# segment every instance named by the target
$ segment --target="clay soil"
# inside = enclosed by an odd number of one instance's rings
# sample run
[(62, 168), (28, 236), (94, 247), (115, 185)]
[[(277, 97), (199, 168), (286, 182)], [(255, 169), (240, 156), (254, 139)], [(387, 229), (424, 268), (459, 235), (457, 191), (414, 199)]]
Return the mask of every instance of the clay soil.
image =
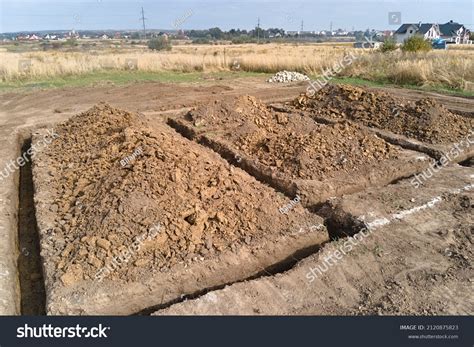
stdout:
[[(360, 242), (355, 246), (339, 261), (335, 261), (328, 265), (326, 261), (352, 243), (345, 238), (328, 243), (317, 253), (303, 260), (289, 271), (279, 275), (236, 284), (189, 301), (179, 303), (156, 313), (163, 315), (370, 315), (472, 315), (474, 311), (474, 299), (472, 295), (473, 261), (474, 195), (472, 181), (473, 168), (454, 166), (444, 169), (424, 186), (415, 190), (408, 179), (382, 188), (370, 188), (363, 192), (334, 199), (325, 207), (339, 228), (353, 231), (349, 235), (359, 232)], [(370, 235), (364, 238), (355, 222), (371, 222), (386, 217), (386, 224), (374, 226)], [(308, 272), (319, 268), (328, 270), (314, 273), (318, 278), (309, 283)]]
[[(116, 109), (106, 104), (101, 104), (55, 127), (58, 138), (35, 158), (35, 191), (43, 191), (46, 200), (36, 196), (41, 223), (43, 236), (42, 255), (45, 259), (47, 283), (55, 288), (71, 286), (85, 281), (112, 280), (139, 282), (154, 273), (173, 272), (174, 266), (196, 263), (219, 256), (223, 252), (237, 252), (243, 246), (252, 246), (283, 234), (294, 234), (302, 223), (319, 226), (322, 220), (297, 205), (291, 215), (284, 215), (277, 210), (290, 202), (285, 197), (262, 185), (241, 170), (232, 168), (215, 154), (183, 138), (165, 125), (148, 126), (143, 116)], [(112, 271), (104, 271), (104, 267), (110, 266), (115, 258), (128, 250), (126, 265), (114, 267)], [(321, 229), (321, 241), (327, 239)]]
[(399, 152), (398, 148), (389, 144), (375, 135), (348, 123), (325, 125), (316, 123), (310, 118), (296, 113), (290, 114), (273, 110), (254, 97), (246, 96), (223, 101), (215, 101), (209, 105), (205, 104), (189, 112), (181, 123), (195, 134), (204, 133), (210, 138), (219, 137), (232, 145), (238, 153), (242, 153), (292, 179), (303, 179), (320, 180), (359, 170), (366, 165), (371, 165), (389, 159), (396, 159)]
[[(227, 312), (251, 314), (456, 314), (463, 313), (468, 300), (459, 294), (467, 293), (472, 271), (472, 196), (455, 196), (423, 219), (417, 215), (408, 224), (402, 223), (370, 242), (370, 250), (362, 260), (347, 259), (347, 277), (359, 274), (364, 287), (360, 290), (352, 281), (345, 282), (338, 278), (306, 291), (305, 264), (305, 259), (289, 271), (302, 269), (299, 277), (287, 278), (283, 272), (291, 267), (277, 267), (270, 274), (267, 267), (278, 262), (296, 250), (329, 240), (326, 232), (295, 244), (295, 233), (303, 225), (316, 225), (324, 221), (295, 204), (287, 216), (277, 211), (290, 201), (201, 145), (185, 139), (161, 122), (167, 118), (160, 111), (196, 107), (181, 121), (197, 140), (204, 137), (232, 143), (234, 164), (246, 156), (290, 177), (305, 178), (337, 177), (339, 171), (349, 177), (364, 164), (383, 172), (383, 162), (401, 170), (407, 163), (397, 161), (405, 152), (346, 120), (391, 131), (434, 144), (450, 143), (462, 137), (472, 124), (446, 108), (472, 114), (473, 99), (429, 94), (435, 102), (425, 100), (428, 94), (404, 89), (367, 90), (346, 86), (324, 88), (329, 98), (301, 99), (290, 113), (267, 108), (260, 100), (279, 103), (292, 99), (305, 90), (306, 86), (270, 86), (262, 80), (232, 81), (206, 86), (174, 85), (154, 83), (51, 90), (0, 94), (1, 148), (10, 148), (13, 135), (23, 130), (68, 121), (54, 127), (60, 137), (33, 159), (34, 194), (41, 248), (32, 253), (43, 264), (47, 314), (131, 314), (155, 306), (157, 310), (184, 299), (191, 293), (209, 301), (201, 315), (223, 306), (237, 309), (240, 303), (249, 302), (249, 310)], [(381, 205), (409, 207), (432, 199), (431, 189), (452, 186), (456, 182), (470, 183), (471, 172), (461, 177), (459, 167), (449, 167), (427, 182), (429, 191), (414, 190), (408, 179), (401, 181), (410, 193), (402, 196), (395, 184), (379, 188), (368, 182), (369, 194), (354, 203), (360, 210), (355, 216), (372, 214), (375, 204), (370, 196), (380, 190)], [(20, 266), (24, 312), (44, 313), (43, 289), (32, 287), (41, 272), (37, 263), (27, 258)], [(266, 291), (258, 286), (254, 297), (247, 289), (236, 299), (215, 302), (219, 287), (255, 277), (259, 282), (278, 281), (265, 300), (256, 295)], [(32, 233), (25, 234), (31, 220), (33, 190), (25, 186), (23, 200), (27, 209), (20, 211), (20, 242), (29, 246), (38, 243)], [(99, 282), (96, 274), (137, 240), (145, 240), (124, 266), (115, 268)], [(389, 277), (409, 273), (407, 293), (394, 292)], [(106, 100), (125, 109), (143, 112), (147, 118), (101, 104), (76, 117), (66, 120), (102, 100)], [(335, 242), (327, 242), (321, 250), (313, 248), (290, 264), (312, 254), (321, 256)], [(453, 272), (435, 271), (441, 257), (447, 258), (442, 267), (455, 265)], [(341, 123), (333, 125), (318, 125), (312, 118), (325, 117)], [(425, 113), (433, 107), (438, 110), (438, 124)], [(320, 163), (314, 146), (323, 146), (327, 149)], [(425, 274), (410, 268), (427, 261)], [(391, 116), (392, 99), (399, 112), (397, 120)], [(456, 242), (445, 243), (452, 230)], [(436, 306), (444, 303), (451, 308), (445, 312)], [(386, 266), (376, 261), (387, 258)], [(454, 294), (446, 298), (444, 293), (451, 290)], [(123, 167), (120, 160), (131, 158)], [(348, 303), (346, 294), (356, 298)], [(3, 150), (1, 159), (9, 159)], [(194, 311), (170, 311), (181, 314)], [(257, 99), (241, 96), (253, 94)]]
[(366, 126), (385, 130), (430, 144), (446, 144), (455, 142), (465, 137), (474, 126), (474, 119), (457, 114), (452, 112), (432, 98), (424, 98), (414, 101), (410, 101), (391, 96), (391, 93), (366, 89), (347, 85), (328, 85), (311, 97), (303, 94), (291, 103), (295, 108), (307, 111), (308, 115), (316, 118), (321, 117), (336, 120), (348, 119), (357, 122)]
[(278, 111), (275, 107), (268, 106), (252, 96), (243, 96), (237, 98), (221, 100), (199, 106), (180, 118), (169, 120), (169, 124), (185, 135), (213, 149), (233, 164), (241, 167), (258, 179), (291, 197), (299, 196), (304, 206), (314, 208), (328, 198), (360, 191), (371, 185), (384, 185), (422, 170), (428, 165), (427, 157), (419, 153), (402, 149), (377, 136), (374, 132), (348, 121), (344, 121), (327, 124), (318, 123), (301, 112)]

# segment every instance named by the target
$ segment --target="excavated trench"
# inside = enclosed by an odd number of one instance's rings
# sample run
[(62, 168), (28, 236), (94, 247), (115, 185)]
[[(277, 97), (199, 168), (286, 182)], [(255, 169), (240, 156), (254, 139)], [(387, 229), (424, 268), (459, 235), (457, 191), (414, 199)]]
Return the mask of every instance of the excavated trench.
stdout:
[(178, 303), (198, 298), (210, 292), (221, 289), (234, 284), (254, 280), (259, 278), (273, 276), (290, 270), (300, 261), (318, 252), (324, 244), (322, 244), (317, 246), (309, 247), (299, 250), (285, 259), (262, 270), (256, 274), (240, 280), (226, 283), (218, 286), (209, 287), (191, 294), (182, 296), (178, 299), (166, 302), (162, 304), (149, 307), (134, 314), (136, 315), (150, 315), (153, 313), (171, 306)]
[(27, 151), (31, 146), (31, 138), (24, 142), (21, 152), (28, 160), (26, 164), (20, 170), (19, 199), (18, 224), (18, 248), (19, 253), (18, 262), (21, 303), (21, 313), (24, 315), (45, 315), (45, 291), (41, 259), (40, 254), (39, 236), (37, 226), (34, 199), (34, 193), (31, 162), (31, 156), (27, 155)]
[(331, 240), (316, 247), (311, 247), (297, 252), (293, 255), (282, 261), (263, 270), (257, 274), (241, 280), (232, 282), (217, 286), (211, 287), (163, 304), (150, 307), (135, 314), (136, 315), (148, 315), (167, 308), (171, 306), (188, 300), (192, 300), (203, 296), (212, 291), (219, 290), (231, 285), (257, 279), (264, 277), (269, 277), (289, 271), (299, 262), (319, 252), (326, 244), (353, 236), (366, 228), (366, 225), (352, 215), (346, 212), (339, 207), (335, 206), (330, 202), (326, 202), (319, 207), (316, 213), (324, 218), (324, 223), (330, 235)]
[[(21, 152), (28, 160), (26, 164), (20, 170), (18, 229), (18, 266), (21, 301), (21, 315), (46, 315), (45, 305), (46, 301), (45, 286), (40, 248), (39, 236), (34, 201), (34, 192), (31, 159), (26, 153), (31, 146), (31, 136), (23, 144)], [(180, 302), (202, 296), (211, 291), (216, 290), (235, 283), (256, 279), (262, 277), (271, 276), (288, 271), (303, 259), (319, 251), (323, 245), (309, 247), (299, 250), (290, 256), (270, 266), (264, 268), (255, 275), (221, 285), (205, 288), (196, 292), (159, 305), (153, 305), (134, 314), (138, 315), (147, 315)], [(343, 218), (334, 218), (338, 214), (326, 212), (330, 207), (326, 206), (323, 209), (329, 218), (325, 218), (325, 223), (332, 239), (353, 235), (360, 229), (350, 221)]]
[[(42, 260), (40, 254), (39, 236), (35, 212), (33, 179), (32, 174), (31, 159), (28, 164), (21, 168), (20, 175), (18, 227), (19, 251), (18, 267), (21, 292), (21, 314), (26, 315), (40, 315), (45, 314), (46, 310), (45, 306), (46, 298), (44, 283)], [(220, 285), (206, 288), (159, 305), (153, 305), (134, 313), (138, 315), (147, 315), (183, 301), (199, 297), (211, 291), (216, 290), (235, 283), (251, 280), (267, 276), (271, 276), (288, 271), (296, 265), (301, 260), (318, 252), (324, 244), (301, 249), (290, 256), (270, 266), (264, 268), (255, 275)], [(364, 228), (364, 224), (339, 210), (329, 202), (325, 202), (311, 209), (312, 212), (324, 218), (324, 223), (329, 233), (331, 240), (336, 240), (354, 235)], [(271, 180), (265, 177), (261, 177), (252, 172), (248, 172), (262, 183), (278, 190), (278, 185), (273, 184)], [(190, 135), (168, 123), (175, 131), (177, 136), (192, 137)], [(31, 137), (23, 143), (22, 155), (31, 147)], [(227, 161), (234, 165), (236, 158), (230, 153), (226, 157), (220, 153)], [(206, 142), (199, 142), (201, 146), (210, 147)], [(283, 191), (287, 196), (292, 197), (288, 192)]]
[(459, 163), (459, 165), (467, 167), (474, 167), (474, 157), (470, 157), (472, 158), (469, 158)]

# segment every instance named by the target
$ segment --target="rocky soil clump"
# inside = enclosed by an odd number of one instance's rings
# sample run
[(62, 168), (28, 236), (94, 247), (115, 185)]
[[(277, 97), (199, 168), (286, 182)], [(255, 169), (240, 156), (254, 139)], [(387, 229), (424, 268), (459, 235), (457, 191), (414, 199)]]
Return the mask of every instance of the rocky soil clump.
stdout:
[(370, 91), (363, 88), (346, 85), (328, 85), (313, 96), (303, 94), (292, 103), (299, 109), (307, 110), (310, 116), (331, 118), (336, 120), (343, 119), (349, 119), (367, 126), (386, 130), (431, 144), (441, 144), (452, 143), (465, 137), (474, 126), (474, 120), (451, 112), (431, 98), (422, 99), (415, 102), (399, 100), (392, 97), (387, 93), (378, 91)]
[[(54, 280), (66, 286), (84, 280), (94, 280), (103, 269), (113, 267), (113, 271), (105, 271), (108, 279), (136, 280), (155, 271), (168, 272), (175, 264), (199, 261), (225, 251), (234, 251), (242, 245), (247, 245), (273, 234), (293, 231), (301, 220), (311, 221), (315, 217), (298, 205), (289, 216), (279, 213), (277, 208), (288, 203), (288, 199), (262, 185), (242, 171), (231, 167), (214, 153), (177, 135), (174, 131), (161, 124), (151, 126), (139, 115), (116, 109), (106, 104), (99, 104), (88, 111), (70, 119), (56, 128), (59, 138), (43, 151), (37, 163), (48, 170), (48, 181), (34, 183), (47, 185), (50, 193), (50, 210), (54, 216), (51, 229), (45, 231), (48, 241), (43, 243), (42, 257), (47, 259), (47, 273), (55, 276)], [(112, 265), (118, 256), (122, 259), (120, 266)]]
[[(292, 178), (309, 179), (325, 179), (346, 172), (354, 172), (368, 164), (375, 164), (386, 159), (397, 159), (398, 149), (373, 134), (347, 122), (333, 125), (325, 125), (316, 123), (309, 117), (296, 113), (277, 112), (253, 97), (245, 96), (222, 102), (218, 101), (210, 106), (205, 104), (190, 112), (186, 118), (191, 121), (198, 119), (203, 128), (207, 126), (215, 131), (218, 124), (227, 124), (228, 128), (222, 126), (220, 132), (214, 131), (207, 136), (216, 136), (231, 143), (234, 148), (263, 164), (274, 168)], [(236, 111), (228, 112), (229, 108)]]

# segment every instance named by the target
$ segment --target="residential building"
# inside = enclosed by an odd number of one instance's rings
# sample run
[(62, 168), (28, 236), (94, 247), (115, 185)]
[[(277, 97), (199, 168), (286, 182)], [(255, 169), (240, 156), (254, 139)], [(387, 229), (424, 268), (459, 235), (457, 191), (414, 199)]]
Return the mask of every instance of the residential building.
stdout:
[(441, 34), (440, 32), (440, 28), (438, 24), (430, 23), (421, 23), (416, 24), (412, 23), (402, 24), (399, 29), (395, 32), (394, 37), (397, 43), (402, 43), (409, 38), (413, 36), (418, 35), (422, 36), (425, 40), (431, 40), (439, 38)]
[(445, 39), (448, 42), (459, 44), (466, 44), (470, 43), (470, 31), (463, 25), (455, 22), (452, 20), (444, 24), (438, 25), (441, 33), (441, 38)]

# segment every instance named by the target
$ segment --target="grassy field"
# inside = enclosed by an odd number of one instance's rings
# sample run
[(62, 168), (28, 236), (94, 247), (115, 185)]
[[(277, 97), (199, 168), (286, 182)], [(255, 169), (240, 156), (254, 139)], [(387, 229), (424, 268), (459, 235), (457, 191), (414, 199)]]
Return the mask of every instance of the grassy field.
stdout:
[(269, 76), (268, 74), (244, 72), (226, 72), (204, 73), (199, 72), (185, 73), (172, 72), (168, 71), (158, 72), (132, 71), (115, 70), (113, 71), (108, 71), (80, 74), (82, 75), (70, 75), (38, 78), (26, 80), (16, 80), (0, 83), (0, 92), (4, 92), (20, 90), (24, 91), (38, 89), (72, 87), (83, 87), (107, 85), (122, 85), (143, 82), (182, 83), (200, 83), (208, 81), (225, 80), (237, 78), (254, 77), (260, 77), (265, 78)]
[(260, 45), (254, 44), (232, 45), (199, 45), (185, 44), (175, 45), (171, 51), (161, 52), (153, 52), (142, 46), (122, 48), (116, 44), (106, 47), (82, 49), (77, 47), (71, 51), (57, 50), (40, 51), (37, 47), (5, 46), (0, 47), (0, 90), (22, 87), (51, 87), (91, 85), (103, 83), (112, 83), (119, 84), (137, 81), (188, 82), (200, 81), (203, 74), (220, 74), (229, 78), (274, 73), (281, 70), (291, 70), (301, 72), (316, 78), (349, 55), (357, 57), (354, 61), (338, 74), (338, 78), (348, 81), (370, 81), (378, 85), (389, 84), (471, 95), (474, 78), (474, 45), (466, 46), (452, 46), (446, 51), (433, 51), (426, 53), (404, 53), (399, 51), (388, 53), (383, 53), (373, 50), (355, 49), (349, 44), (273, 44)]

